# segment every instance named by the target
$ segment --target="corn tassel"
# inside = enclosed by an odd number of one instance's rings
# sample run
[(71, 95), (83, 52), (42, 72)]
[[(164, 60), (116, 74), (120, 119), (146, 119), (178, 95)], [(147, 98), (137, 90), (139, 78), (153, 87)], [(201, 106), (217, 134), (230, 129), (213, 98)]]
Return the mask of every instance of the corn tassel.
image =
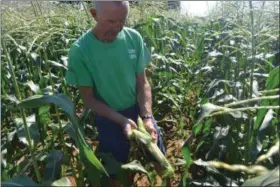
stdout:
[(207, 162), (208, 166), (220, 169), (223, 169), (234, 172), (245, 172), (249, 174), (253, 174), (262, 175), (267, 173), (268, 171), (264, 166), (258, 165), (247, 166), (243, 165), (230, 165), (226, 163), (222, 162), (214, 161), (209, 161)]

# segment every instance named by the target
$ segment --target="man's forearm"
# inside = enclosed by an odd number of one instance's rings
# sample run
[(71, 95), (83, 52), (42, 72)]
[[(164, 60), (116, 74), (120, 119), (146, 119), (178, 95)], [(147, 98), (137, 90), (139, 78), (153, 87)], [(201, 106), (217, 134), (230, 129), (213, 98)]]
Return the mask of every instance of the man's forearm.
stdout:
[(111, 120), (120, 125), (124, 124), (127, 119), (119, 113), (115, 111), (109, 107), (101, 101), (94, 97), (90, 97), (92, 98), (87, 98), (87, 103), (86, 101), (85, 106), (95, 112), (100, 116), (106, 117), (107, 118)]
[(138, 84), (137, 87), (137, 98), (140, 109), (140, 114), (141, 116), (148, 115), (152, 115), (152, 99), (151, 88), (149, 83), (146, 78), (145, 83), (141, 84)]

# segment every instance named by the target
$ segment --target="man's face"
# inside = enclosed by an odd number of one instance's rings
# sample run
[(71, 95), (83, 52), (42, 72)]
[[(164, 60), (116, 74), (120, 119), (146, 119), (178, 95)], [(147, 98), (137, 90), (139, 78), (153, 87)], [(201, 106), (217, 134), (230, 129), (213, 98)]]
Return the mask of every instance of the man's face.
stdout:
[(110, 42), (115, 40), (118, 34), (123, 28), (128, 12), (128, 9), (125, 5), (119, 6), (107, 3), (107, 4), (102, 6), (100, 11), (98, 11), (95, 17), (96, 22), (97, 20), (97, 25), (98, 30), (102, 35), (104, 40)]

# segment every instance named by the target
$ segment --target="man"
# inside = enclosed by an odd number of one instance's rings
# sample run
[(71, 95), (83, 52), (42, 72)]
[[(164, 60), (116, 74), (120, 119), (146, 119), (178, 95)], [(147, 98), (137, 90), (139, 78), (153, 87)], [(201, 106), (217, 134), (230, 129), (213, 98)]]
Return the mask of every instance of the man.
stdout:
[(99, 152), (111, 153), (118, 162), (123, 163), (127, 163), (130, 146), (127, 137), (131, 130), (137, 128), (136, 122), (138, 115), (142, 117), (145, 127), (164, 154), (165, 152), (159, 130), (153, 117), (152, 112), (152, 104), (151, 89), (146, 76), (145, 69), (151, 62), (151, 57), (145, 45), (141, 36), (137, 31), (124, 26), (129, 10), (129, 5), (128, 1), (96, 1), (94, 8), (90, 9), (90, 13), (96, 22), (96, 26), (81, 36), (71, 47), (69, 51), (68, 68), (66, 79), (67, 83), (71, 85), (77, 85), (85, 106), (94, 112), (96, 125), (99, 135)]

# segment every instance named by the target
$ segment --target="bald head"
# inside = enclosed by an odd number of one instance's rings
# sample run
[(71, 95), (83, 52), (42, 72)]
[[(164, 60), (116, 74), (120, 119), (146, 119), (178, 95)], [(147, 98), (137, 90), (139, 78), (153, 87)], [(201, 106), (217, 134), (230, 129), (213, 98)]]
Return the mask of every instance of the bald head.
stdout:
[(129, 9), (129, 1), (94, 1), (96, 0), (93, 1), (94, 5), (94, 8), (98, 13), (101, 12), (104, 7), (109, 7), (107, 6), (114, 7), (124, 7), (128, 9)]
[(124, 25), (128, 15), (129, 9), (129, 2), (127, 1), (94, 1), (94, 8), (89, 9), (92, 16), (95, 20), (96, 24), (94, 28), (94, 34), (98, 36), (100, 40), (105, 41), (112, 41), (116, 38), (118, 34), (122, 29)]

